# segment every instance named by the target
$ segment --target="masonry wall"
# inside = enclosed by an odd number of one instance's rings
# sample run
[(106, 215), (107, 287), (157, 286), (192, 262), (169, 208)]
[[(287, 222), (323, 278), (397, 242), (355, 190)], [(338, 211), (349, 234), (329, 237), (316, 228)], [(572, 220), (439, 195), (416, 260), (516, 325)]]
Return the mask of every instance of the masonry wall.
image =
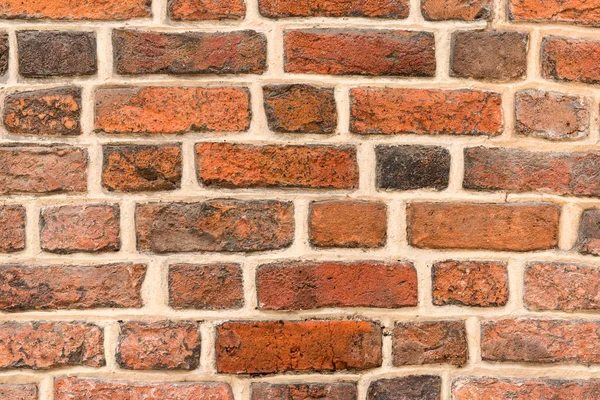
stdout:
[(139, 399), (281, 400), (600, 399), (600, 271), (600, 181), (599, 122), (600, 2), (595, 0), (302, 0), (0, 0), (0, 118), (0, 400)]

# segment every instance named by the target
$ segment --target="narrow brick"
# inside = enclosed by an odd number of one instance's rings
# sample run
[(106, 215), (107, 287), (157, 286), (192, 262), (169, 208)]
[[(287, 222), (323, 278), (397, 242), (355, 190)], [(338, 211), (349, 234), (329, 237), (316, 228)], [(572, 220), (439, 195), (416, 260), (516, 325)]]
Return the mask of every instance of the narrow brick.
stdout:
[(313, 29), (309, 30), (293, 30), (284, 32), (285, 71), (289, 73), (320, 74), (334, 75), (409, 76), (431, 77), (435, 75), (436, 66), (434, 37), (432, 33), (395, 30), (351, 30), (329, 29)]
[(266, 69), (266, 38), (263, 34), (253, 31), (241, 31), (212, 33), (196, 32), (174, 33), (132, 30), (114, 30), (113, 35), (113, 46), (116, 72), (120, 74), (156, 74), (160, 73), (177, 74), (262, 74)]
[(333, 89), (300, 84), (292, 85), (270, 85), (263, 88), (265, 109), (270, 130), (282, 133), (302, 133), (321, 134), (334, 133), (337, 126), (337, 117), (336, 103)]
[(492, 11), (493, 7), (492, 0), (422, 0), (421, 5), (421, 10), (425, 19), (431, 21), (457, 20), (462, 21), (470, 21), (489, 20), (492, 16)]
[(328, 261), (325, 262), (284, 262), (263, 265), (258, 268), (256, 281), (258, 296), (259, 308), (267, 310), (300, 310), (333, 307), (366, 307), (395, 308), (416, 306), (418, 302), (416, 269), (408, 262), (391, 264), (372, 261), (347, 263)]
[(96, 204), (79, 206), (75, 205), (43, 207), (40, 214), (40, 239), (42, 249), (49, 252), (67, 254), (78, 252), (99, 252), (118, 251), (120, 247), (120, 214), (118, 205)]
[(304, 1), (290, 0), (259, 0), (259, 7), (261, 15), (271, 18), (310, 17), (360, 17), (390, 19), (403, 19), (408, 17), (409, 13), (409, 0), (371, 0), (356, 2), (352, 1), (330, 2), (319, 0), (308, 0)]
[(311, 202), (309, 216), (309, 239), (311, 244), (316, 247), (367, 248), (379, 248), (384, 246), (387, 240), (387, 207), (384, 203), (364, 201), (333, 201)]
[(85, 192), (87, 188), (87, 175), (88, 161), (87, 150), (65, 145), (14, 145), (0, 146), (0, 195), (24, 193), (39, 194), (45, 194), (75, 192)]
[(88, 309), (99, 308), (138, 308), (143, 306), (141, 288), (146, 272), (146, 266), (142, 264), (131, 264), (127, 263), (91, 266), (78, 266), (58, 265), (44, 266), (10, 265), (0, 266), (0, 310), (12, 312), (35, 310)]
[(16, 322), (0, 323), (0, 370), (21, 368), (41, 370), (71, 366), (99, 367), (104, 366), (103, 333), (102, 329), (95, 325), (81, 322), (49, 322), (38, 321), (34, 322)]
[(175, 190), (180, 187), (182, 174), (182, 163), (181, 144), (171, 145), (111, 145), (103, 147), (104, 159), (102, 177), (102, 183), (105, 188), (111, 191), (124, 192), (159, 191), (164, 190)]
[(78, 135), (82, 133), (80, 120), (81, 116), (81, 89), (74, 87), (66, 87), (62, 88), (50, 89), (13, 93), (6, 97), (4, 107), (4, 125), (9, 132), (17, 134), (45, 136), (46, 135)]
[(327, 371), (362, 370), (379, 367), (382, 362), (382, 331), (380, 326), (372, 322), (346, 320), (342, 321), (312, 320), (308, 321), (235, 322), (226, 322), (217, 328), (216, 350), (217, 354), (217, 369), (218, 373), (260, 374), (290, 371)]
[(500, 93), (475, 90), (402, 89), (396, 88), (356, 88), (351, 90), (351, 132), (361, 134), (393, 135), (399, 134), (436, 135), (475, 135), (492, 136), (499, 135), (503, 130), (502, 100)]
[(594, 209), (587, 209), (582, 214), (578, 234), (578, 239), (575, 245), (575, 249), (582, 253), (596, 256), (600, 256), (600, 210)]
[(434, 146), (404, 145), (396, 146), (379, 145), (375, 147), (376, 159), (376, 185), (379, 190), (412, 190), (425, 189), (442, 190), (448, 188), (451, 158), (449, 151), (445, 148)]
[(218, 88), (178, 87), (144, 87), (142, 88), (103, 88), (96, 90), (96, 109), (95, 126), (97, 131), (108, 133), (163, 134), (173, 134), (191, 131), (204, 132), (246, 131), (249, 127), (251, 115), (249, 93), (247, 89), (235, 87)]
[(282, 202), (265, 200), (257, 201), (227, 200), (211, 200), (201, 203), (173, 203), (138, 205), (136, 211), (137, 248), (141, 251), (158, 253), (211, 251), (230, 252), (245, 252), (281, 249), (291, 245), (294, 235), (293, 206), (291, 202)]
[(527, 64), (528, 34), (519, 32), (507, 31), (458, 31), (452, 34), (450, 75), (454, 77), (475, 79), (480, 80), (511, 81), (526, 77)]
[(196, 147), (196, 157), (198, 177), (202, 184), (209, 187), (240, 188), (257, 188), (280, 187), (330, 189), (354, 189), (358, 187), (359, 172), (355, 147), (349, 146), (291, 145), (250, 145), (219, 142), (221, 143), (199, 143)]
[(356, 400), (357, 396), (357, 391), (355, 383), (335, 383), (314, 383), (286, 384), (252, 383), (251, 388), (252, 396), (252, 400), (325, 400)]
[(520, 252), (555, 248), (558, 243), (558, 231), (560, 208), (554, 204), (541, 203), (477, 204), (461, 203), (411, 203), (407, 210), (407, 229), (410, 245), (420, 248), (441, 249), (473, 249)]
[(547, 79), (553, 80), (591, 84), (600, 84), (600, 72), (597, 67), (597, 61), (600, 56), (600, 41), (550, 36), (543, 39), (542, 46), (542, 76)]
[(459, 367), (465, 365), (468, 360), (468, 348), (465, 323), (461, 321), (435, 321), (431, 322), (409, 322), (396, 324), (393, 333), (393, 366), (437, 364), (447, 364)]
[(598, 26), (600, 25), (600, 5), (594, 1), (582, 0), (545, 0), (542, 2), (535, 0), (511, 0), (509, 3), (509, 16), (512, 21), (535, 22), (552, 23), (554, 22)]
[(169, 289), (169, 306), (178, 309), (198, 309), (205, 310), (238, 309), (244, 305), (243, 281), (242, 270), (240, 264), (174, 264), (169, 267), (169, 275), (168, 279)]
[(246, 8), (244, 0), (170, 0), (168, 4), (168, 12), (171, 19), (177, 21), (197, 21), (220, 20), (235, 20), (244, 19), (246, 12)]
[(121, 323), (116, 359), (121, 368), (135, 370), (193, 370), (199, 366), (201, 341), (198, 323), (189, 321), (158, 321), (156, 322), (131, 322)]
[(489, 307), (497, 307), (506, 305), (508, 300), (509, 285), (507, 267), (505, 263), (470, 261), (446, 261), (434, 264), (432, 269), (433, 287), (433, 303), (438, 306), (454, 304), (466, 306)]
[(59, 31), (17, 31), (19, 73), (25, 77), (42, 78), (60, 76), (84, 76), (97, 74), (97, 62), (96, 39), (95, 33), (91, 32)]
[(37, 385), (33, 384), (0, 384), (0, 400), (38, 400), (38, 390)]
[(65, 20), (124, 20), (136, 18), (145, 18), (151, 16), (151, 0), (87, 0), (83, 2), (74, 2), (71, 0), (3, 0), (0, 4), (0, 18), (7, 19), (18, 19), (33, 20), (42, 19)]
[(7, 33), (3, 31), (0, 31), (0, 76), (5, 75), (8, 70), (9, 58), (9, 38)]
[(4, 206), (0, 206), (0, 253), (8, 253), (18, 251), (25, 249), (25, 245), (26, 235), (25, 231), (26, 217), (26, 212), (24, 208), (20, 206), (15, 206), (8, 205)]
[(441, 390), (442, 382), (441, 377), (432, 375), (410, 375), (391, 379), (382, 379), (374, 381), (369, 385), (367, 400), (441, 400)]

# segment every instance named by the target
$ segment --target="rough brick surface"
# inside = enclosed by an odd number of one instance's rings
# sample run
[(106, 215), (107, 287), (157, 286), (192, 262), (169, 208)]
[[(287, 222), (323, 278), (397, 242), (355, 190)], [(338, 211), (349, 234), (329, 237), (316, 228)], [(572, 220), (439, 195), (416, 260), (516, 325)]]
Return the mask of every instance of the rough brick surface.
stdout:
[(542, 3), (536, 0), (511, 0), (509, 3), (509, 15), (512, 20), (519, 21), (552, 22), (573, 23), (596, 26), (600, 25), (600, 5), (594, 1), (578, 0), (544, 0)]
[(10, 59), (9, 52), (9, 38), (7, 33), (3, 31), (0, 31), (0, 76), (5, 75), (8, 69), (9, 57)]
[(195, 21), (218, 20), (236, 20), (244, 18), (246, 11), (245, 0), (170, 0), (168, 7), (170, 18), (177, 21)]
[(25, 231), (26, 212), (24, 208), (20, 206), (0, 206), (0, 253), (7, 253), (25, 249), (26, 232)]
[(405, 76), (434, 76), (436, 69), (434, 36), (430, 33), (422, 32), (383, 30), (349, 30), (315, 29), (313, 30), (291, 30), (284, 33), (285, 71), (291, 73), (340, 75), (382, 75)]
[(356, 400), (357, 396), (357, 392), (356, 385), (352, 383), (330, 383), (318, 384), (314, 383), (292, 384), (253, 383), (251, 387), (252, 393), (252, 400), (315, 400), (319, 399), (324, 400)]
[(18, 0), (3, 0), (0, 4), (0, 17), (10, 19), (43, 19), (66, 20), (123, 20), (135, 18), (143, 18), (151, 16), (151, 0), (88, 0), (84, 2), (75, 2), (68, 0), (27, 0), (26, 2)]
[(578, 239), (574, 249), (576, 249), (583, 254), (588, 254), (596, 256), (600, 256), (600, 210), (592, 209), (587, 209), (582, 214), (578, 234)]
[(38, 390), (36, 384), (0, 384), (0, 400), (38, 400)]
[(330, 2), (319, 0), (309, 0), (300, 2), (295, 0), (259, 0), (259, 5), (260, 11), (263, 16), (274, 18), (299, 17), (361, 17), (395, 19), (400, 19), (408, 17), (409, 11), (409, 0), (371, 0), (359, 2), (336, 1)]
[(596, 61), (600, 55), (600, 41), (549, 36), (545, 38), (542, 43), (542, 76), (547, 79), (562, 81), (583, 83), (590, 84), (596, 84), (600, 83), (600, 72), (596, 67)]
[(381, 327), (373, 323), (362, 321), (319, 321), (225, 322), (217, 328), (216, 356), (217, 360), (217, 371), (223, 373), (271, 373), (289, 371), (324, 371), (361, 370), (379, 367), (382, 362), (381, 345), (382, 347)]
[(333, 262), (288, 262), (263, 265), (258, 268), (256, 280), (259, 308), (269, 310), (298, 310), (331, 307), (366, 307), (395, 308), (416, 306), (418, 301), (417, 294), (417, 277), (415, 268), (409, 263), (395, 263), (391, 264), (371, 261), (344, 263)]
[(430, 375), (411, 375), (397, 378), (376, 380), (369, 385), (367, 400), (439, 400), (441, 397), (441, 392), (442, 382), (441, 377)]
[(426, 20), (434, 21), (451, 20), (469, 21), (488, 20), (491, 18), (493, 5), (491, 0), (422, 0), (421, 5), (421, 10), (423, 15)]

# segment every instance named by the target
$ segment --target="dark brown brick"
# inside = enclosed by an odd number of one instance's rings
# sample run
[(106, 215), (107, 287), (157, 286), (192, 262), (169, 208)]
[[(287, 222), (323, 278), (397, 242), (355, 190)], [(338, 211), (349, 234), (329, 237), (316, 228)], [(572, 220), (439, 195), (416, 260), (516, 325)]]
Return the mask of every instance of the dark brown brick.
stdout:
[(441, 400), (441, 390), (442, 382), (441, 377), (430, 375), (411, 375), (390, 379), (382, 379), (374, 381), (369, 385), (367, 400)]
[(588, 254), (596, 256), (600, 256), (600, 210), (594, 209), (589, 209), (583, 211), (581, 218), (578, 235), (578, 240), (574, 248), (583, 254)]
[(18, 251), (25, 249), (26, 231), (25, 233), (26, 213), (24, 208), (20, 206), (14, 206), (8, 205), (6, 206), (0, 206), (0, 253), (6, 253)]
[(356, 400), (357, 392), (356, 385), (352, 383), (339, 383), (311, 383), (287, 384), (252, 383), (251, 387), (252, 395), (252, 400)]
[(9, 38), (7, 32), (0, 31), (0, 76), (4, 75), (8, 71), (9, 59)]

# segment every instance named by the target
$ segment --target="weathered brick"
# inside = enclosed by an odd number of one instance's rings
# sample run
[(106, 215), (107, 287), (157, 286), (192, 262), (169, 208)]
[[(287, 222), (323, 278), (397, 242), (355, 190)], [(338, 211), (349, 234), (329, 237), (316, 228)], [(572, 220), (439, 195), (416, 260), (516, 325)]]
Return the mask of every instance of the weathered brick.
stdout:
[(326, 371), (361, 370), (379, 367), (382, 362), (382, 330), (380, 326), (372, 322), (346, 320), (342, 321), (313, 320), (309, 321), (232, 322), (226, 322), (217, 328), (216, 350), (217, 354), (217, 372), (222, 373), (237, 373), (247, 374), (272, 373), (288, 371)]
[(204, 309), (208, 310), (231, 309), (237, 309), (242, 307), (244, 303), (243, 283), (242, 270), (239, 264), (207, 264), (203, 265), (193, 264), (174, 264), (169, 267), (169, 306), (178, 309)]
[(366, 307), (395, 308), (416, 306), (418, 302), (416, 269), (409, 263), (386, 263), (371, 261), (344, 263), (331, 261), (329, 262), (285, 262), (263, 265), (258, 268), (256, 281), (258, 296), (259, 308), (269, 310), (299, 310), (332, 307)]
[(252, 400), (356, 400), (357, 394), (356, 384), (351, 383), (311, 383), (287, 384), (252, 383), (251, 389), (252, 391)]
[(26, 236), (25, 229), (26, 213), (24, 208), (20, 206), (14, 206), (8, 205), (6, 206), (0, 206), (0, 253), (6, 253), (23, 250), (26, 244), (25, 242)]
[(34, 77), (41, 78), (59, 76), (84, 76), (97, 74), (97, 62), (96, 39), (95, 33), (91, 32), (59, 31), (18, 31), (17, 36), (19, 73), (25, 77)]
[(378, 189), (389, 190), (408, 190), (427, 189), (442, 190), (448, 187), (450, 170), (451, 157), (449, 151), (445, 148), (434, 146), (404, 145), (396, 146), (379, 145), (375, 147), (376, 157), (376, 185)]
[(583, 254), (588, 254), (596, 256), (600, 256), (600, 210), (594, 209), (589, 209), (583, 211), (581, 218), (578, 235), (578, 240), (574, 248)]
[(217, 20), (232, 20), (243, 19), (246, 13), (246, 8), (244, 0), (170, 0), (168, 6), (168, 10), (170, 18), (177, 21), (194, 21)]
[(417, 76), (431, 77), (435, 75), (436, 66), (434, 37), (432, 33), (395, 30), (351, 30), (329, 29), (312, 29), (310, 30), (293, 30), (284, 32), (285, 71), (291, 73), (323, 74), (334, 75), (372, 75)]
[(34, 384), (0, 384), (0, 400), (38, 400), (38, 387)]
[(367, 400), (441, 400), (441, 386), (442, 384), (441, 377), (430, 375), (411, 375), (390, 379), (382, 379), (374, 381), (369, 385)]
[(90, 0), (73, 2), (72, 0), (29, 0), (25, 1), (17, 0), (3, 0), (0, 3), (0, 18), (9, 19), (43, 19), (66, 20), (123, 20), (135, 18), (151, 17), (151, 0)]
[(516, 132), (521, 135), (554, 140), (568, 140), (584, 138), (589, 135), (590, 113), (590, 98), (574, 95), (568, 95), (556, 92), (550, 92), (532, 89), (516, 93)]
[(459, 31), (452, 34), (450, 75), (454, 77), (467, 78), (482, 80), (489, 80), (508, 81), (520, 79), (526, 77), (527, 63), (528, 34), (519, 32), (507, 31)]
[(594, 152), (558, 153), (533, 151), (510, 148), (495, 148), (478, 147), (464, 149), (465, 173), (463, 184), (464, 189), (489, 191), (504, 190), (512, 192), (541, 192), (562, 195), (589, 196), (600, 196), (600, 183), (597, 178), (597, 167), (600, 162), (600, 152)]
[(247, 89), (234, 87), (220, 88), (174, 87), (145, 87), (141, 88), (101, 88), (96, 91), (96, 111), (95, 126), (97, 131), (108, 133), (129, 133), (168, 134), (183, 133), (189, 131), (207, 132), (218, 131), (244, 131), (249, 128), (251, 115), (250, 108), (250, 97)]
[(0, 266), (0, 310), (6, 311), (47, 310), (71, 309), (110, 308), (137, 308), (143, 305), (141, 293), (141, 288), (146, 272), (146, 266), (141, 264), (112, 264), (92, 266), (73, 266), (63, 265), (41, 266), (11, 265)]
[(24, 368), (37, 370), (73, 366), (102, 367), (105, 363), (103, 352), (103, 332), (97, 325), (80, 322), (18, 322), (0, 323), (0, 369)]
[(191, 370), (199, 367), (201, 341), (198, 323), (189, 321), (158, 321), (156, 322), (131, 322), (121, 323), (119, 341), (116, 356), (116, 361), (122, 368), (136, 370)]
[(0, 31), (0, 76), (3, 76), (8, 71), (9, 57), (9, 38), (7, 33), (3, 31)]
[(95, 252), (116, 251), (120, 250), (120, 214), (118, 205), (98, 204), (91, 205), (72, 205), (43, 207), (40, 214), (40, 239), (42, 249), (49, 252), (66, 254), (78, 252)]
[(468, 361), (468, 348), (465, 323), (461, 321), (434, 321), (430, 322), (409, 322), (396, 324), (393, 334), (393, 366), (435, 364), (447, 364), (457, 366), (463, 366)]
[(477, 135), (494, 136), (502, 133), (503, 127), (502, 101), (500, 93), (475, 90), (455, 90), (376, 88), (356, 88), (351, 90), (351, 132), (359, 134), (379, 134), (383, 135), (402, 134), (435, 135)]
[(113, 44), (116, 72), (120, 74), (156, 74), (160, 73), (179, 74), (242, 74), (246, 73), (261, 74), (266, 70), (266, 38), (263, 34), (253, 31), (244, 31), (209, 33), (200, 32), (170, 33), (154, 31), (122, 30), (114, 30), (113, 35)]
[(334, 133), (337, 126), (337, 111), (333, 88), (322, 88), (310, 85), (295, 84), (293, 85), (271, 85), (263, 87), (264, 97), (264, 105), (270, 129), (276, 132), (309, 133), (315, 134), (322, 133)]
[(65, 145), (16, 145), (0, 146), (0, 194), (32, 193), (45, 194), (68, 192), (84, 192), (87, 188), (87, 173), (88, 161), (87, 150)]
[(434, 264), (432, 269), (433, 285), (433, 303), (440, 306), (452, 304), (468, 306), (489, 307), (505, 306), (508, 300), (508, 277), (507, 266), (505, 263), (470, 261), (446, 261)]
[(78, 135), (82, 133), (80, 121), (81, 113), (81, 88), (65, 87), (53, 89), (20, 92), (8, 95), (5, 100), (4, 111), (4, 125), (9, 132), (18, 134), (39, 135)]
[(334, 200), (330, 201), (312, 202), (310, 206), (309, 219), (309, 239), (311, 244), (316, 247), (370, 248), (376, 248), (383, 247), (387, 240), (387, 206), (382, 202)]
[(376, 18), (399, 19), (407, 18), (409, 14), (409, 0), (370, 0), (358, 2), (350, 1), (334, 1), (330, 2), (321, 0), (308, 0), (304, 1), (290, 0), (259, 0), (259, 6), (261, 15), (272, 18), (305, 17), (363, 17)]
[(488, 20), (491, 18), (492, 14), (493, 5), (491, 0), (422, 0), (421, 5), (421, 10), (423, 15), (426, 20), (434, 21), (451, 20), (469, 21)]
[(139, 382), (117, 381), (106, 381), (97, 379), (73, 377), (69, 378), (60, 378), (55, 381), (54, 400), (72, 400), (125, 399), (182, 400), (191, 399), (230, 400), (234, 399), (231, 388), (228, 383), (184, 382)]
[[(600, 72), (597, 68), (597, 60), (600, 55), (600, 41), (589, 40), (585, 39), (573, 39), (561, 37), (545, 37), (542, 43), (542, 76), (547, 79), (592, 84), (600, 84)], [(572, 61), (577, 59), (577, 63)]]
[(110, 191), (127, 192), (174, 190), (180, 187), (182, 172), (182, 162), (181, 145), (111, 145), (103, 147), (104, 161), (103, 165), (102, 182), (103, 186)]
[(600, 5), (594, 1), (582, 0), (544, 0), (542, 3), (537, 0), (511, 0), (509, 3), (509, 16), (511, 20), (518, 21), (552, 22), (571, 23), (596, 26), (600, 25)]
[(226, 143), (199, 143), (196, 147), (196, 157), (198, 177), (204, 186), (232, 188), (274, 187), (349, 189), (357, 188), (359, 176), (356, 149), (351, 146), (291, 145), (257, 145)]
[(503, 204), (447, 203), (413, 203), (408, 205), (407, 228), (410, 245), (420, 248), (443, 249), (473, 249), (520, 252), (555, 248), (558, 243), (558, 231), (560, 208), (556, 205), (545, 203), (513, 203)]
[(248, 252), (280, 249), (290, 246), (294, 237), (293, 206), (291, 202), (226, 200), (211, 200), (201, 203), (171, 203), (138, 205), (136, 211), (137, 246), (140, 251), (160, 253), (179, 252), (217, 251), (226, 252)]

